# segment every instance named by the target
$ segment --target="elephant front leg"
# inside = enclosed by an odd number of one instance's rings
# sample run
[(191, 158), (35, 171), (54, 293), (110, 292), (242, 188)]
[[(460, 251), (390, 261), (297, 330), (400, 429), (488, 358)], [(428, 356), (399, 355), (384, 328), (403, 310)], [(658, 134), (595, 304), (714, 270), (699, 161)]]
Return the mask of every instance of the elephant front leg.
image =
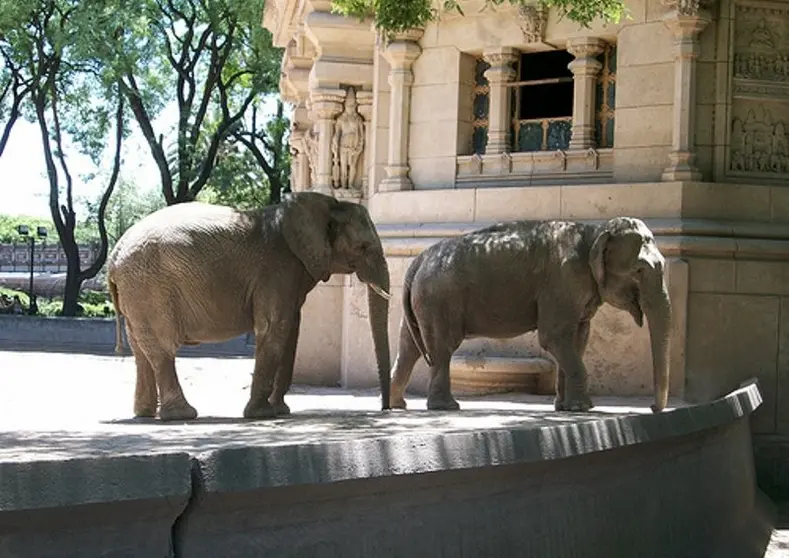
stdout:
[[(556, 394), (554, 402), (554, 406), (557, 411), (565, 409), (566, 391), (566, 374), (564, 368), (558, 365), (556, 381)], [(588, 341), (590, 330), (590, 321), (584, 321), (579, 324), (574, 342), (579, 358), (582, 359), (585, 352)]]
[(289, 407), (284, 401), (284, 397), (291, 387), (294, 368), (295, 358), (300, 330), (300, 311), (293, 325), (285, 347), (281, 365), (278, 370), (275, 377), (273, 390), (269, 400), (277, 415), (289, 415), (291, 411)]
[(554, 406), (557, 411), (585, 412), (593, 408), (593, 404), (588, 395), (587, 388), (588, 379), (586, 370), (582, 360), (582, 356), (588, 337), (588, 321), (571, 331), (566, 331), (545, 343), (547, 348), (556, 359), (559, 367), (557, 374), (557, 394)]
[(276, 408), (269, 402), (272, 395), (275, 376), (283, 360), (289, 333), (279, 320), (272, 320), (271, 323), (256, 331), (256, 341), (255, 364), (250, 391), (250, 398), (243, 412), (244, 418), (258, 419), (276, 417)]

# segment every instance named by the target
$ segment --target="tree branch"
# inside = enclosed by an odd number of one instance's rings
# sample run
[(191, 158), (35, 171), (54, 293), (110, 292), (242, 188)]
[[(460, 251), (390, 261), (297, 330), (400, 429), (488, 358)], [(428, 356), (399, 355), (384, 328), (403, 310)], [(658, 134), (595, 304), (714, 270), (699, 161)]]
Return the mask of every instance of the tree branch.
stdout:
[(120, 91), (119, 85), (118, 96), (118, 105), (116, 115), (116, 132), (115, 136), (116, 146), (114, 156), (112, 173), (107, 187), (101, 198), (97, 216), (100, 239), (100, 249), (91, 266), (78, 274), (81, 281), (87, 280), (96, 276), (103, 266), (106, 261), (108, 250), (108, 236), (106, 228), (106, 212), (112, 194), (116, 186), (120, 170), (121, 160), (121, 150), (123, 139), (123, 113), (124, 109), (123, 96)]
[(150, 118), (144, 106), (134, 78), (131, 73), (127, 73), (126, 78), (129, 82), (128, 84), (121, 80), (120, 87), (127, 100), (148, 144), (160, 174), (162, 191), (168, 205), (175, 203), (173, 188), (172, 177), (161, 142), (157, 141)]

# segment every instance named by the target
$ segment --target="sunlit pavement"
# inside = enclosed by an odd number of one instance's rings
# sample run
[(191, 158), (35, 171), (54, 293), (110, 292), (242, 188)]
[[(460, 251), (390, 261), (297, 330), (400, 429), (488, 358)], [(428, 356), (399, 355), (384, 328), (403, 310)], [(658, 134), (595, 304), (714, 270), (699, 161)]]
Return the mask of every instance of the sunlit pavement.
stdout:
[[(552, 412), (551, 397), (515, 394), (480, 397), (457, 397), (463, 410), (458, 413), (425, 412), (426, 403), (423, 397), (407, 396), (409, 411), (381, 412), (377, 389), (357, 390), (295, 386), (286, 398), (293, 415), (273, 420), (245, 421), (240, 417), (248, 396), (252, 367), (251, 359), (181, 358), (177, 363), (179, 378), (187, 398), (201, 415), (196, 421), (164, 424), (150, 419), (134, 419), (131, 412), (135, 377), (134, 358), (33, 352), (0, 352), (0, 460), (24, 461), (97, 455), (179, 451), (197, 452), (258, 442), (278, 444), (296, 441), (306, 442), (384, 436), (406, 431), (445, 432), (500, 428), (514, 425), (539, 427), (563, 422), (570, 423), (600, 418), (600, 414), (649, 413), (650, 398), (594, 397), (595, 413), (576, 415)], [(789, 557), (789, 528), (775, 531), (767, 558)]]

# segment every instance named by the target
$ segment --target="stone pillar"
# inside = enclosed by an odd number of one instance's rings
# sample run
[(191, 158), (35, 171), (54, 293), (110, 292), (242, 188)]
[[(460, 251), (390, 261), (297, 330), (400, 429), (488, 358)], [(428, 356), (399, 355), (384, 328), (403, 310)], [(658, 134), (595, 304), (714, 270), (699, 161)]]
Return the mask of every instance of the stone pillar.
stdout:
[(489, 109), (486, 154), (500, 154), (510, 151), (509, 131), (510, 133), (511, 109), (510, 105), (511, 93), (510, 88), (505, 85), (515, 80), (517, 73), (512, 66), (518, 59), (517, 51), (513, 48), (506, 47), (483, 52), (484, 60), (491, 65), (484, 74), (489, 83)]
[(334, 127), (334, 119), (342, 110), (345, 91), (338, 89), (312, 89), (310, 93), (310, 110), (314, 124), (313, 130), (307, 134), (313, 134), (306, 142), (317, 141), (314, 158), (311, 162), (314, 168), (312, 189), (321, 193), (332, 194), (332, 164), (333, 160), (331, 148), (331, 144)]
[(710, 14), (701, 8), (698, 0), (676, 0), (669, 3), (672, 9), (664, 18), (664, 22), (674, 35), (675, 62), (672, 149), (669, 155), (669, 164), (662, 176), (664, 181), (684, 181), (701, 180), (701, 174), (695, 166), (695, 140), (696, 64), (699, 48), (698, 36), (707, 26), (711, 20)]
[(356, 94), (357, 104), (357, 110), (364, 120), (364, 129), (365, 143), (363, 155), (361, 163), (363, 167), (362, 172), (362, 188), (363, 196), (368, 196), (369, 173), (372, 159), (372, 147), (373, 143), (372, 139), (371, 124), (374, 96), (371, 91), (358, 91)]
[(573, 72), (574, 86), (573, 119), (571, 140), (569, 145), (570, 149), (588, 149), (596, 146), (595, 135), (594, 115), (595, 103), (595, 82), (603, 65), (594, 57), (603, 52), (605, 43), (602, 39), (591, 37), (581, 37), (568, 40), (567, 49), (575, 58), (567, 67)]
[(380, 191), (410, 190), (414, 187), (409, 177), (408, 153), (411, 87), (413, 81), (412, 64), (422, 52), (418, 42), (424, 31), (420, 29), (414, 29), (401, 33), (397, 33), (392, 41), (387, 44), (384, 55), (390, 65), (389, 82), (391, 89), (390, 95), (388, 164), (386, 168), (387, 176), (378, 187)]

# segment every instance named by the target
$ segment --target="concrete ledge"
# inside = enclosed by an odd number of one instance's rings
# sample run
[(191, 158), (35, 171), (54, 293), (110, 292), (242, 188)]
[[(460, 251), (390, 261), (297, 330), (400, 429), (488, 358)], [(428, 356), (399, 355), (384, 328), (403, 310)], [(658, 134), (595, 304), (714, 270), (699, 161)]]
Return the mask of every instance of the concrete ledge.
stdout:
[(756, 493), (747, 416), (762, 402), (756, 384), (750, 384), (713, 403), (654, 415), (629, 415), (582, 421), (557, 419), (555, 425), (435, 434), (413, 431), (398, 436), (322, 443), (222, 449), (198, 455), (196, 496), (178, 531), (178, 547), (184, 556), (341, 556), (345, 558), (376, 556), (577, 556), (580, 548), (588, 557), (635, 556), (712, 556), (734, 533), (749, 540), (757, 551), (767, 515)]
[[(409, 397), (409, 411), (379, 412), (376, 390), (353, 392), (295, 386), (289, 398), (293, 416), (267, 421), (247, 421), (237, 418), (240, 385), (249, 385), (248, 369), (232, 373), (208, 367), (194, 373), (217, 378), (204, 392), (191, 391), (199, 409), (211, 399), (228, 403), (190, 423), (166, 423), (108, 416), (129, 390), (114, 388), (121, 371), (96, 358), (96, 371), (90, 376), (94, 392), (60, 390), (53, 380), (63, 374), (42, 374), (62, 398), (70, 396), (68, 408), (48, 403), (54, 414), (71, 409), (54, 423), (7, 400), (0, 438), (0, 555), (14, 557), (73, 556), (280, 557), (457, 556), (494, 557), (547, 556), (676, 556), (711, 557), (734, 537), (748, 548), (737, 557), (753, 557), (770, 525), (770, 511), (756, 491), (748, 416), (763, 402), (755, 381), (711, 403), (689, 406), (673, 401), (669, 411), (654, 416), (641, 399), (596, 398), (595, 412), (580, 414), (552, 412), (549, 397), (518, 394), (462, 399), (460, 412), (426, 412), (423, 399)], [(99, 392), (111, 404), (85, 416), (75, 412), (94, 397)], [(76, 375), (85, 374), (87, 357), (73, 357)], [(192, 386), (185, 369), (184, 386)]]
[(60, 556), (163, 556), (171, 556), (171, 526), (185, 508), (192, 492), (189, 456), (185, 452), (157, 455), (106, 457), (45, 461), (23, 461), (0, 463), (0, 556), (11, 558), (30, 558)]

